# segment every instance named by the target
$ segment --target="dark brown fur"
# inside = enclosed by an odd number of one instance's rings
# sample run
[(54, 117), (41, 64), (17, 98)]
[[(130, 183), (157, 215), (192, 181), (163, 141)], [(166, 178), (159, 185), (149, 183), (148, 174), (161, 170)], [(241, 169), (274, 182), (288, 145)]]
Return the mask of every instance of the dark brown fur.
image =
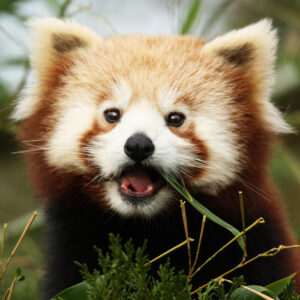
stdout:
[(78, 37), (70, 35), (71, 34), (53, 34), (52, 37), (52, 42), (54, 49), (61, 53), (65, 53), (81, 47), (83, 47), (87, 44), (86, 43), (78, 38)]

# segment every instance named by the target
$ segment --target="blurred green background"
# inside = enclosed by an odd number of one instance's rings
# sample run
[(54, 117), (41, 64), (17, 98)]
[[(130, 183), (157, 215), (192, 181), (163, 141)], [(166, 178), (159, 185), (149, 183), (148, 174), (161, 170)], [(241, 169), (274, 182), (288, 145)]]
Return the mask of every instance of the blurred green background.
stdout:
[[(39, 214), (30, 231), (25, 238), (14, 259), (5, 278), (0, 294), (1, 298), (5, 289), (10, 283), (16, 266), (20, 267), (26, 277), (26, 281), (18, 282), (12, 299), (38, 299), (38, 280), (43, 274), (41, 249), (42, 249), (43, 214), (39, 202), (35, 200), (27, 179), (26, 168), (19, 154), (15, 153), (19, 148), (15, 141), (16, 127), (10, 122), (9, 118), (15, 99), (27, 83), (32, 81), (28, 57), (28, 30), (25, 24), (26, 20), (35, 17), (55, 16), (60, 17), (72, 17), (93, 27), (96, 31), (105, 36), (113, 34), (134, 32), (162, 34), (178, 33), (185, 34), (190, 33), (210, 38), (234, 28), (238, 28), (266, 17), (271, 18), (278, 29), (280, 40), (277, 64), (277, 79), (274, 87), (273, 100), (285, 115), (286, 120), (299, 132), (300, 126), (300, 0), (209, 0), (205, 1), (193, 0), (126, 0), (96, 1), (92, 2), (76, 0), (70, 1), (47, 0), (43, 1), (25, 0), (0, 0), (0, 170), (0, 219), (1, 229), (4, 222), (9, 222), (5, 247), (5, 256), (8, 256), (31, 214), (33, 210), (38, 210)], [(290, 221), (300, 241), (300, 140), (297, 133), (282, 137), (282, 142), (274, 146), (274, 157), (269, 168), (286, 205)]]

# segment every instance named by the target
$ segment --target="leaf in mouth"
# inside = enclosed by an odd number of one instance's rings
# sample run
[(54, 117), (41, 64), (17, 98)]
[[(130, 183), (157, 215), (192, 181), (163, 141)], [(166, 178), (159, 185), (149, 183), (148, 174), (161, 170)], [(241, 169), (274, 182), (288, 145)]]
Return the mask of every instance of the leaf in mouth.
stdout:
[[(241, 234), (241, 232), (233, 226), (223, 220), (193, 198), (189, 191), (179, 183), (173, 177), (162, 172), (161, 171), (161, 176), (178, 192), (197, 210), (201, 213), (201, 214), (206, 215), (207, 218), (231, 232), (234, 236)], [(245, 247), (243, 239), (241, 235), (237, 240), (238, 243), (242, 249), (243, 251)]]

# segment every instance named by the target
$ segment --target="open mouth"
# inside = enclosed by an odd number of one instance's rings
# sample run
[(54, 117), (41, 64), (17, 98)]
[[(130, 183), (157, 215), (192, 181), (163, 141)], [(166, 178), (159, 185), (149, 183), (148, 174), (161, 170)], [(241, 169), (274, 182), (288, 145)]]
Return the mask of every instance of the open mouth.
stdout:
[(121, 194), (128, 200), (140, 200), (151, 197), (157, 193), (166, 183), (159, 173), (155, 169), (150, 167), (146, 167), (139, 164), (137, 164), (124, 170), (118, 179)]

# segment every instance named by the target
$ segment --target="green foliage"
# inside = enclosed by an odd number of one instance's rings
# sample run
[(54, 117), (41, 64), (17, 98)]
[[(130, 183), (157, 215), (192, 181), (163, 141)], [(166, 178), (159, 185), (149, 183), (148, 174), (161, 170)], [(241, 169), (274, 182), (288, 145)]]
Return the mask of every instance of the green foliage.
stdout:
[(74, 300), (79, 299), (95, 299), (111, 300), (109, 299), (124, 300), (159, 299), (161, 300), (176, 299), (180, 300), (189, 299), (190, 290), (190, 286), (186, 284), (187, 277), (182, 272), (176, 273), (174, 268), (170, 266), (169, 262), (159, 267), (157, 279), (149, 275), (151, 265), (147, 264), (148, 260), (147, 256), (145, 255), (146, 243), (135, 251), (131, 241), (128, 241), (123, 247), (119, 236), (110, 235), (110, 252), (105, 254), (99, 249), (97, 249), (99, 257), (99, 270), (89, 271), (87, 266), (83, 264), (79, 264), (85, 282), (65, 290), (53, 299), (57, 300), (61, 297), (67, 300), (70, 299)]
[(287, 300), (300, 300), (300, 295), (297, 295), (295, 285), (296, 287), (296, 282), (294, 280), (290, 280), (289, 284), (285, 287), (285, 288), (280, 294), (280, 299)]
[(152, 288), (153, 299), (163, 299), (161, 300), (176, 299), (180, 300), (183, 299), (189, 299), (190, 290), (190, 286), (186, 282), (187, 278), (182, 272), (176, 273), (174, 268), (170, 267), (169, 260), (165, 265), (161, 265), (158, 272), (159, 280), (154, 280), (153, 289)]
[(201, 290), (198, 294), (198, 300), (210, 300), (214, 299), (223, 300), (233, 300), (232, 295), (232, 293), (242, 285), (246, 284), (245, 283), (243, 276), (235, 278), (234, 278), (228, 292), (228, 288), (225, 284), (218, 281), (212, 281), (207, 288), (203, 291)]
[(17, 4), (21, 2), (23, 0), (1, 0), (0, 3), (0, 12), (11, 13), (15, 13)]
[(0, 81), (0, 107), (2, 107), (9, 97), (9, 91), (5, 84), (5, 83)]
[(57, 300), (72, 299), (76, 300), (77, 299), (87, 299), (87, 292), (88, 286), (86, 282), (84, 281), (71, 287), (66, 289), (53, 298), (53, 300)]
[(119, 237), (110, 235), (110, 253), (105, 254), (99, 249), (97, 250), (99, 255), (99, 271), (88, 272), (87, 266), (82, 265), (82, 270), (83, 278), (89, 284), (88, 291), (89, 299), (104, 299), (102, 300), (117, 299), (124, 300), (128, 299), (132, 300), (147, 299), (174, 299), (188, 299), (190, 289), (186, 284), (187, 277), (181, 273), (176, 274), (174, 270), (169, 263), (160, 266), (158, 273), (158, 280), (148, 275), (152, 265), (147, 264), (148, 260), (147, 256), (145, 255), (146, 243), (135, 251), (130, 240), (123, 246)]
[[(248, 290), (242, 287), (240, 287), (232, 293), (232, 299), (238, 300), (242, 300), (246, 299), (251, 300), (258, 300), (262, 299), (261, 297), (253, 293), (253, 291)], [(247, 286), (247, 288), (251, 288), (253, 290), (261, 293), (270, 297), (275, 300), (279, 300), (279, 299), (273, 292), (266, 288), (261, 286), (255, 285), (249, 285), (251, 286)]]
[[(261, 293), (270, 297), (275, 300), (300, 300), (300, 295), (297, 295), (295, 285), (296, 284), (294, 280), (292, 280), (295, 275), (296, 274), (292, 274), (292, 275), (277, 281), (265, 287), (254, 285), (246, 286), (246, 288), (250, 288)], [(229, 299), (230, 300), (259, 300), (263, 298), (257, 295), (256, 295), (251, 291), (247, 290), (242, 287), (240, 287), (234, 291)]]
[(290, 284), (293, 278), (295, 277), (296, 273), (293, 274), (289, 276), (279, 280), (272, 283), (265, 287), (269, 290), (270, 290), (277, 296), (285, 290)]
[[(94, 270), (91, 272), (85, 264), (79, 264), (84, 281), (65, 290), (52, 299), (55, 300), (80, 300), (84, 299), (89, 300), (109, 300), (113, 299), (118, 300), (189, 300), (193, 299), (191, 293), (191, 285), (187, 280), (187, 276), (181, 272), (175, 272), (169, 261), (159, 266), (156, 277), (149, 275), (151, 267), (145, 254), (146, 246), (146, 242), (142, 247), (135, 250), (130, 240), (123, 245), (119, 236), (110, 235), (110, 251), (105, 254), (99, 249), (96, 249), (99, 256), (99, 270)], [(258, 300), (262, 298), (254, 293), (253, 290), (272, 297), (276, 300), (300, 300), (300, 296), (296, 294), (294, 281), (292, 280), (295, 274), (292, 274), (265, 287), (261, 286), (246, 286), (243, 276), (234, 278), (232, 282), (227, 280), (212, 280), (207, 288), (199, 291), (197, 296), (199, 300), (242, 300), (246, 299), (251, 300)]]

